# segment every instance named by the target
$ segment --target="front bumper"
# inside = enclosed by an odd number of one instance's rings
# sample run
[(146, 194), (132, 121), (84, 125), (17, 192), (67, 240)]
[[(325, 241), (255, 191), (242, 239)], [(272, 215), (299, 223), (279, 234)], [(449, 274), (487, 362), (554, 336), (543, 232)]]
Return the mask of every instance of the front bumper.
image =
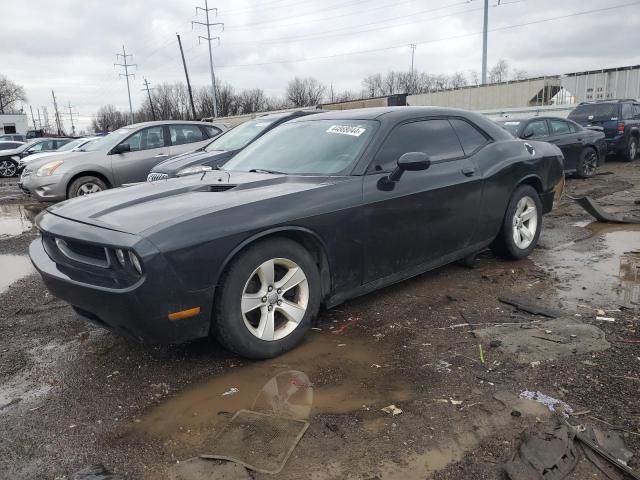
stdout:
[[(132, 284), (123, 286), (107, 284), (105, 280), (113, 273), (106, 269), (100, 278), (91, 273), (92, 268), (83, 268), (72, 262), (61, 262), (58, 257), (54, 260), (47, 249), (42, 237), (30, 244), (29, 253), (32, 261), (50, 292), (55, 296), (71, 304), (79, 314), (91, 321), (118, 333), (152, 343), (178, 343), (207, 336), (209, 332), (213, 294), (213, 288), (195, 291), (188, 291), (164, 257), (150, 242), (132, 235), (78, 223), (47, 213), (37, 218), (37, 227), (47, 235), (91, 242), (101, 237), (100, 246), (134, 249), (142, 259), (144, 274)], [(192, 318), (170, 321), (167, 314), (200, 306), (200, 313)]]
[(626, 146), (624, 140), (624, 135), (617, 135), (617, 136), (605, 138), (606, 146), (606, 153), (609, 155), (615, 155), (624, 152)]
[(25, 169), (20, 178), (19, 185), (22, 190), (28, 193), (37, 200), (43, 202), (54, 202), (61, 201), (66, 199), (66, 183), (64, 175), (55, 175), (39, 177), (33, 172), (28, 173)]

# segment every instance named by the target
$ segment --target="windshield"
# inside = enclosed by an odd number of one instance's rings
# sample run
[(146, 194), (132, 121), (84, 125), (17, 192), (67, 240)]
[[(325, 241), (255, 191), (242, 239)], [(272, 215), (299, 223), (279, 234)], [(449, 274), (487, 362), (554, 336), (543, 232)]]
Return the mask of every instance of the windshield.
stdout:
[(124, 139), (130, 134), (134, 131), (134, 128), (128, 127), (123, 127), (109, 134), (94, 141), (90, 142), (83, 147), (80, 151), (88, 152), (89, 151), (96, 151), (104, 149), (117, 144)]
[(618, 104), (606, 103), (600, 104), (587, 104), (578, 106), (575, 110), (570, 113), (569, 118), (577, 121), (592, 120), (606, 121), (611, 120), (618, 120)]
[(245, 122), (228, 131), (206, 146), (204, 150), (208, 152), (215, 151), (229, 151), (241, 149), (254, 139), (277, 119), (273, 118), (268, 119), (256, 119)]
[(372, 121), (348, 120), (309, 120), (284, 124), (272, 130), (246, 148), (224, 165), (223, 169), (233, 171), (265, 171), (271, 173), (277, 173), (307, 175), (331, 175), (348, 174), (378, 124)]
[(502, 127), (513, 135), (517, 137), (518, 135), (518, 131), (520, 127), (521, 123), (520, 121), (501, 121), (503, 122), (499, 122), (499, 123)]
[(81, 144), (86, 140), (84, 139), (78, 139), (69, 142), (58, 149), (55, 151), (60, 152), (70, 151), (74, 148)]

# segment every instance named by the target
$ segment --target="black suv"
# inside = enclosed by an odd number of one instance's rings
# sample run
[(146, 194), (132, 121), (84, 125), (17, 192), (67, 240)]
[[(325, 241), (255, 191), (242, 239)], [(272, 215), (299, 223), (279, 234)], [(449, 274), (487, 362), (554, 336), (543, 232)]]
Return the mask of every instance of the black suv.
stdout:
[(616, 154), (625, 161), (632, 161), (637, 157), (640, 140), (640, 101), (629, 99), (627, 100), (612, 100), (582, 103), (571, 112), (568, 118), (585, 127), (601, 127), (606, 135), (607, 151), (611, 154)]

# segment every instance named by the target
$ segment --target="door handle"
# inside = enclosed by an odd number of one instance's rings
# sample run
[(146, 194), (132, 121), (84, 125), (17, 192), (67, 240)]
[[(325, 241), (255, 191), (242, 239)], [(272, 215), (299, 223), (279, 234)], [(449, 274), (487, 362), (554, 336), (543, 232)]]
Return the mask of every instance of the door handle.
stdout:
[(461, 171), (465, 176), (470, 177), (474, 175), (476, 171), (475, 168), (471, 167), (466, 167), (461, 170)]
[(576, 138), (578, 139), (576, 140), (581, 142), (583, 139), (581, 138)]
[(168, 155), (169, 154), (161, 153), (159, 154), (158, 154), (154, 157), (156, 158), (163, 157), (167, 157)]

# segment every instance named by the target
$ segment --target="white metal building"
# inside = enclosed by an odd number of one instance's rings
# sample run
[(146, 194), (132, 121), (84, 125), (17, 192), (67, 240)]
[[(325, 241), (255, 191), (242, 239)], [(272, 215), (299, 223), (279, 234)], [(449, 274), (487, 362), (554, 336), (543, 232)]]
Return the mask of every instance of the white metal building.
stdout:
[(26, 135), (28, 128), (28, 118), (26, 114), (19, 113), (21, 114), (0, 114), (0, 135), (7, 134), (17, 134)]

